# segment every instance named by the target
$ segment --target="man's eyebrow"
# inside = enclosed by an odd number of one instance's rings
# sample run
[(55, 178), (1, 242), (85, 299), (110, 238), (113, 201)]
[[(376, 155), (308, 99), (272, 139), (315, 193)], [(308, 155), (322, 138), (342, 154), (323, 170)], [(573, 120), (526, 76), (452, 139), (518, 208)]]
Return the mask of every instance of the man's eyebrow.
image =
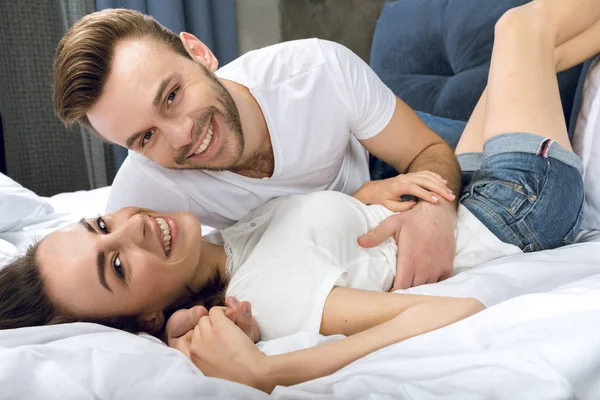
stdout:
[(179, 75), (178, 73), (174, 72), (172, 73), (162, 80), (157, 91), (153, 101), (153, 106), (158, 107), (166, 89), (168, 85), (172, 79)]
[[(153, 100), (153, 107), (159, 107), (160, 103), (165, 91), (169, 84), (173, 79), (181, 76), (178, 72), (173, 72), (161, 81), (157, 91)], [(145, 129), (144, 131), (140, 131), (130, 136), (126, 141), (126, 148), (132, 149), (133, 146), (137, 139), (143, 135), (147, 132)]]
[(144, 131), (140, 131), (130, 136), (126, 141), (126, 146), (128, 149), (132, 149), (134, 142), (136, 142), (138, 139), (140, 137), (146, 133), (147, 132), (145, 129)]
[[(98, 278), (102, 286), (106, 289), (112, 293), (112, 290), (107, 283), (105, 275), (105, 255), (103, 251), (98, 251), (96, 259), (97, 259), (97, 268)], [(78, 222), (84, 226), (87, 231), (94, 234), (98, 234), (98, 232), (83, 218)]]

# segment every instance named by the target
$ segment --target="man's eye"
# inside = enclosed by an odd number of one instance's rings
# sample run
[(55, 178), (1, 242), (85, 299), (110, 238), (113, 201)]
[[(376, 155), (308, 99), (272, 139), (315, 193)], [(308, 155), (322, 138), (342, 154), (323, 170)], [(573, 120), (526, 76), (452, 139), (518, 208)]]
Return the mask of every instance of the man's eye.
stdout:
[(118, 277), (122, 280), (124, 280), (125, 276), (123, 267), (119, 256), (118, 255), (114, 257), (113, 264), (113, 270)]
[(148, 144), (149, 141), (152, 137), (154, 133), (154, 131), (149, 131), (145, 133), (141, 141), (141, 146), (143, 147)]
[(167, 102), (166, 100), (167, 105), (171, 105), (171, 104), (175, 99), (177, 94), (177, 90), (174, 90), (170, 92), (167, 98)]
[(96, 223), (99, 230), (105, 234), (108, 234), (108, 230), (107, 225), (103, 218), (99, 216), (98, 216), (96, 220)]

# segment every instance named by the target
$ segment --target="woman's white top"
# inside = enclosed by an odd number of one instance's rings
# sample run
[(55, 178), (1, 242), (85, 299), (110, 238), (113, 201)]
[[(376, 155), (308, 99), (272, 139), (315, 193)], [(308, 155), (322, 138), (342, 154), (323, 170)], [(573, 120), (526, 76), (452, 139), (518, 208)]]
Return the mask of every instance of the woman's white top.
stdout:
[[(259, 208), (235, 225), (220, 232), (228, 257), (228, 273), (230, 277), (227, 295), (251, 302), (254, 316), (259, 324), (263, 341), (273, 339), (301, 331), (319, 332), (323, 310), (327, 297), (334, 286), (340, 286), (387, 292), (392, 286), (396, 269), (397, 246), (392, 237), (375, 248), (361, 248), (356, 240), (393, 213), (379, 205), (365, 205), (350, 196), (338, 192), (328, 191), (302, 195), (280, 197)], [(464, 207), (459, 206), (457, 223), (457, 251), (454, 265), (455, 273), (503, 256), (522, 252), (518, 247), (504, 243), (497, 238)]]

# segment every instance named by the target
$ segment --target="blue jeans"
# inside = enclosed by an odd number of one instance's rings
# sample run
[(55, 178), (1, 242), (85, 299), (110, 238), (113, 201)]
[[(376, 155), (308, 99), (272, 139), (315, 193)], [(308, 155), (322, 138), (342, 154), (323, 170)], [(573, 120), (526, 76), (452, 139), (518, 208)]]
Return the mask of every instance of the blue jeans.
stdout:
[(528, 133), (510, 133), (497, 136), (487, 141), (484, 146), (483, 153), (472, 153), (462, 154), (457, 157), (464, 175), (468, 174), (472, 176), (469, 184), (462, 190), (460, 202), (503, 242), (513, 244), (527, 252), (554, 248), (573, 243), (578, 233), (582, 215), (584, 194), (581, 161), (575, 153), (562, 147), (552, 140)]
[[(581, 161), (574, 153), (563, 148), (554, 142), (550, 142), (539, 136), (526, 133), (512, 133), (495, 137), (484, 145), (484, 153), (465, 153), (457, 157), (462, 171), (463, 182), (460, 202), (503, 242), (516, 245), (526, 252), (559, 247), (573, 242), (578, 232), (583, 208), (583, 186)], [(419, 117), (455, 149), (466, 123), (433, 116), (418, 112)], [(398, 175), (393, 167), (371, 155), (370, 168), (372, 180), (385, 179)]]

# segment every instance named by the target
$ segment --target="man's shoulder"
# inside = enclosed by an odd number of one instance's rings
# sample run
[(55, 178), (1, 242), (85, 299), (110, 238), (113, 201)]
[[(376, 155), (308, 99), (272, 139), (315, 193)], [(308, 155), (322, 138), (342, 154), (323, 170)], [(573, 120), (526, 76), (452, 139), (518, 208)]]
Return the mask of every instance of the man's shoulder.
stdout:
[(128, 156), (119, 169), (113, 181), (109, 202), (113, 209), (128, 206), (140, 206), (148, 208), (156, 208), (155, 204), (147, 203), (147, 199), (151, 198), (156, 199), (164, 197), (175, 198), (186, 198), (183, 194), (182, 187), (186, 180), (186, 174), (181, 171), (167, 169), (152, 161), (138, 154), (130, 152)]
[(127, 186), (131, 186), (132, 182), (138, 182), (154, 178), (154, 180), (159, 180), (163, 174), (163, 169), (167, 170), (164, 168), (150, 160), (140, 155), (130, 151), (123, 163), (119, 168), (113, 182), (113, 186), (117, 185), (120, 186), (126, 185)]
[(321, 66), (327, 63), (328, 59), (324, 55), (321, 45), (323, 41), (313, 38), (283, 42), (248, 52), (237, 59), (219, 69), (216, 73), (218, 77), (235, 81), (255, 89), (274, 86), (311, 72), (318, 72)]

